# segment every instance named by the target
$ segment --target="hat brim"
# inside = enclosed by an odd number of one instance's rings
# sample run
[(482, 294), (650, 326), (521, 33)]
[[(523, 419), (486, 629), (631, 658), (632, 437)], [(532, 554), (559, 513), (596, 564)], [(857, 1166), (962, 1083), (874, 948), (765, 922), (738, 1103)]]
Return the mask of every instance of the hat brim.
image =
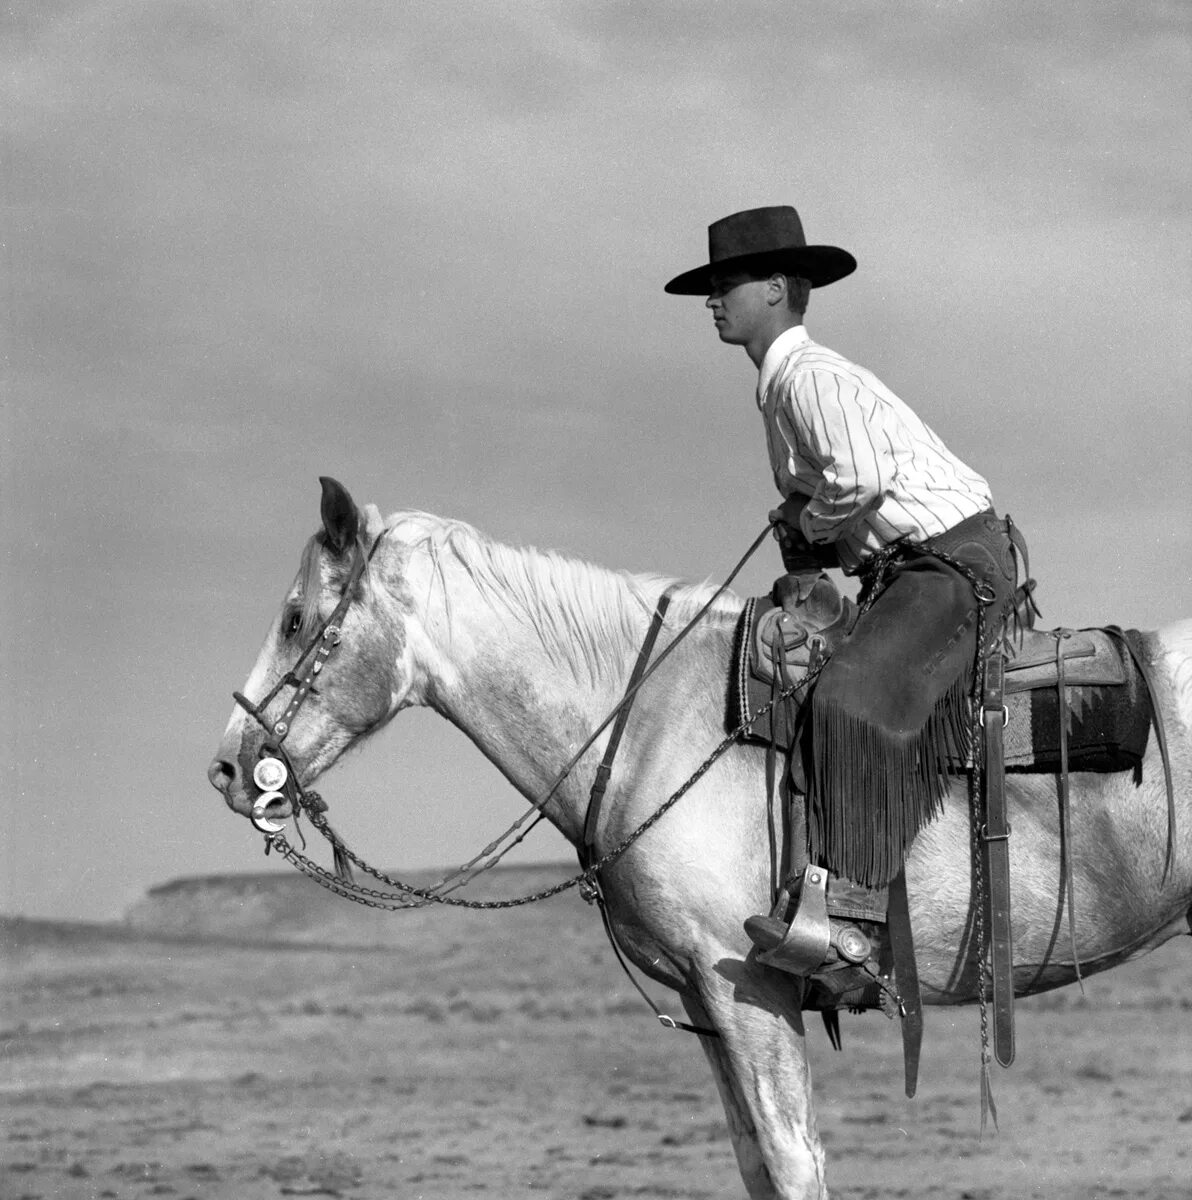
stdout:
[(858, 267), (855, 259), (848, 251), (832, 246), (813, 245), (726, 258), (681, 274), (665, 284), (665, 293), (680, 295), (707, 295), (711, 292), (713, 275), (727, 272), (756, 270), (761, 274), (772, 271), (798, 275), (808, 280), (813, 288), (826, 286), (851, 274)]

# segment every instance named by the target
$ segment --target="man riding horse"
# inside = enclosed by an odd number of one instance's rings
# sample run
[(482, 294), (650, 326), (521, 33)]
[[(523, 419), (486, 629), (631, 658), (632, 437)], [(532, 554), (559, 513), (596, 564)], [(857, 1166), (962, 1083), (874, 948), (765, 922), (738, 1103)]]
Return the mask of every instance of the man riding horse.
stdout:
[[(759, 372), (756, 396), (781, 505), (772, 515), (787, 571), (798, 577), (832, 564), (861, 579), (861, 614), (812, 687), (803, 743), (808, 799), (808, 849), (811, 861), (872, 889), (894, 879), (918, 830), (941, 811), (949, 763), (968, 754), (967, 698), (974, 668), (979, 606), (983, 606), (987, 646), (997, 637), (1015, 595), (1016, 565), (1008, 521), (995, 516), (988, 482), (953, 454), (923, 421), (872, 373), (810, 339), (803, 323), (810, 290), (838, 281), (856, 269), (854, 256), (835, 246), (808, 245), (796, 209), (785, 205), (736, 213), (709, 226), (709, 263), (671, 279), (665, 290), (672, 294), (705, 296), (721, 342), (742, 346)], [(805, 595), (806, 583), (788, 578), (786, 590)]]

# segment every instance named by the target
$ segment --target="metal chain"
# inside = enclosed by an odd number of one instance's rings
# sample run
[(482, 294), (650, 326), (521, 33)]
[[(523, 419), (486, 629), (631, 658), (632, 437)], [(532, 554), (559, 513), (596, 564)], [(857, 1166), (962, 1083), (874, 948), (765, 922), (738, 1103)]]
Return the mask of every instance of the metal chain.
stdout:
[(985, 648), (986, 610), (995, 598), (968, 567), (947, 555), (939, 554), (940, 558), (967, 578), (977, 601), (975, 661), (970, 699), (970, 751), (973, 765), (969, 775), (969, 799), (974, 879), (974, 916), (977, 962), (977, 997), (980, 1027), (983, 1113), (988, 1099), (988, 1070), (991, 1062), (988, 999), (992, 978), (986, 917), (986, 885), (984, 865), (984, 840), (983, 789), (985, 761), (981, 706), (984, 699), (986, 655)]
[[(337, 856), (399, 892), (400, 896), (369, 888), (326, 870), (290, 845), (281, 834), (266, 837), (266, 853), (275, 848), (291, 864), (328, 891), (366, 907), (394, 912), (434, 904), (476, 910), (499, 910), (523, 906), (553, 897), (578, 886), (592, 891), (599, 872), (622, 856), (637, 840), (653, 827), (757, 720), (816, 680), (828, 662), (827, 656), (816, 662), (803, 676), (763, 705), (748, 722), (742, 722), (716, 746), (685, 783), (624, 839), (583, 872), (537, 892), (510, 899), (481, 901), (452, 898), (448, 894), (497, 862), (511, 845), (478, 867), (478, 862), (523, 824), (530, 814), (526, 814), (475, 858), (428, 890), (407, 884), (369, 865), (344, 844), (325, 819), (326, 806), (316, 792), (299, 793), (300, 802), (313, 824), (332, 845)], [(981, 1097), (982, 1131), (987, 1110), (997, 1119), (989, 1083), (990, 1051), (988, 996), (992, 978), (985, 915), (986, 888), (982, 846), (984, 830), (981, 796), (985, 763), (981, 725), (985, 678), (985, 645), (986, 611), (996, 597), (966, 564), (933, 547), (894, 544), (872, 557), (857, 615), (869, 611), (882, 591), (891, 564), (911, 550), (932, 555), (967, 579), (977, 603), (974, 669), (970, 698), (970, 751), (972, 762), (968, 781), (974, 884), (977, 985), (981, 1047)], [(543, 810), (536, 804), (530, 811), (541, 821)]]
[[(427, 891), (435, 893), (437, 903), (443, 895), (467, 886), (478, 875), (494, 867), (507, 854), (520, 844), (544, 817), (546, 805), (602, 731), (610, 724), (652, 674), (707, 613), (715, 602), (727, 589), (772, 530), (768, 524), (757, 536), (724, 580), (625, 696), (570, 760), (544, 795), (530, 802), (532, 806), (470, 860), (443, 877)], [(304, 808), (312, 817), (312, 821), (335, 846), (337, 861), (351, 861), (356, 857), (341, 844), (325, 822), (315, 824), (312, 814), (325, 812), (327, 806), (316, 792), (306, 793), (298, 786), (294, 813), (295, 821)], [(278, 835), (266, 836), (266, 855), (276, 846), (280, 852), (298, 853)], [(261, 714), (262, 705), (253, 705), (234, 693), (241, 704), (262, 724), (266, 724)], [(379, 536), (373, 547), (374, 553), (381, 540)], [(420, 906), (411, 901), (402, 907)], [(303, 659), (311, 651), (309, 646), (303, 653)], [(373, 872), (361, 863), (362, 869)]]
[[(602, 869), (617, 860), (676, 804), (756, 721), (814, 681), (827, 664), (826, 657), (725, 736), (682, 786), (619, 843), (583, 872), (541, 891), (506, 900), (468, 900), (448, 896), (491, 865), (512, 847), (507, 847), (488, 862), (476, 865), (532, 814), (541, 819), (542, 811), (537, 805), (471, 861), (429, 888), (421, 888), (393, 877), (366, 862), (340, 839), (325, 818), (326, 805), (316, 791), (301, 793), (300, 803), (314, 827), (330, 842), (339, 857), (401, 894), (396, 895), (361, 885), (330, 872), (293, 847), (281, 833), (266, 836), (266, 854), (273, 850), (328, 891), (364, 906), (396, 911), (433, 904), (479, 910), (495, 910), (517, 907), (547, 899), (578, 886), (590, 885)], [(868, 612), (882, 590), (888, 568), (909, 548), (897, 543), (874, 555), (859, 613)], [(968, 580), (977, 599), (977, 672), (983, 660), (984, 608), (987, 604), (981, 582), (967, 566), (941, 551), (918, 545), (913, 549), (927, 553), (945, 562)], [(984, 949), (983, 878), (977, 854), (978, 911), (979, 1001), (981, 1009), (983, 1059), (988, 1053)], [(978, 747), (979, 705), (981, 678), (974, 678), (972, 742)], [(979, 844), (979, 814), (973, 806), (974, 852)], [(970, 775), (970, 797), (975, 789)]]
[(281, 833), (266, 837), (266, 851), (275, 850), (289, 862), (329, 891), (366, 906), (396, 911), (433, 903), (445, 906), (487, 910), (513, 908), (546, 899), (577, 886), (591, 883), (602, 869), (619, 858), (678, 802), (752, 725), (772, 709), (812, 683), (826, 663), (822, 661), (762, 707), (748, 720), (726, 735), (676, 792), (619, 843), (581, 873), (542, 891), (513, 899), (484, 901), (453, 898), (439, 890), (439, 886), (422, 888), (401, 881), (370, 865), (344, 844), (327, 822), (321, 800), (317, 792), (306, 792), (301, 802), (312, 824), (332, 845), (337, 852), (363, 872), (401, 893), (401, 897), (343, 879), (315, 863), (290, 844)]
[(985, 679), (983, 650), (985, 606), (978, 594), (977, 628), (977, 662), (974, 674), (970, 744), (973, 765), (969, 775), (969, 798), (975, 897), (974, 917), (978, 973), (977, 980), (983, 1086), (991, 1059), (988, 1007), (988, 996), (992, 978), (985, 916), (986, 892), (983, 839), (985, 828), (982, 809), (982, 789), (985, 765), (984, 740), (981, 734), (981, 709)]
[(463, 888), (479, 875), (496, 866), (502, 859), (522, 842), (544, 817), (546, 805), (599, 735), (615, 718), (620, 710), (631, 701), (638, 690), (677, 646), (703, 618), (715, 602), (728, 588), (771, 531), (772, 526), (767, 525), (757, 536), (723, 581), (662, 653), (658, 655), (634, 687), (592, 733), (542, 796), (530, 802), (531, 807), (472, 858), (436, 882), (429, 890), (440, 896)]

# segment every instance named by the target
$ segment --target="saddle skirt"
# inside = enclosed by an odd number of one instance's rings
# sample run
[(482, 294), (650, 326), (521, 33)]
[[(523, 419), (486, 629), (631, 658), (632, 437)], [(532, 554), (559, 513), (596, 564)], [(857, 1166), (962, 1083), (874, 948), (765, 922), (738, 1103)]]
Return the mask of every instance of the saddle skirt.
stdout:
[[(1020, 628), (1006, 637), (1005, 692), (1007, 719), (1004, 737), (1006, 770), (1050, 774), (1060, 770), (1061, 718), (1066, 729), (1069, 770), (1106, 772), (1140, 770), (1153, 718), (1149, 691), (1136, 663), (1138, 633), (1110, 628), (1037, 630)], [(819, 589), (835, 586), (824, 575), (818, 584), (814, 611), (805, 615), (800, 603), (779, 608), (769, 596), (749, 599), (738, 625), (727, 717), (729, 730), (746, 725), (745, 740), (790, 750), (797, 737), (802, 691), (779, 703), (776, 698), (808, 671), (814, 653), (828, 654), (846, 635), (856, 611), (849, 601), (842, 599), (834, 610)], [(837, 617), (822, 628), (822, 613), (836, 611)]]

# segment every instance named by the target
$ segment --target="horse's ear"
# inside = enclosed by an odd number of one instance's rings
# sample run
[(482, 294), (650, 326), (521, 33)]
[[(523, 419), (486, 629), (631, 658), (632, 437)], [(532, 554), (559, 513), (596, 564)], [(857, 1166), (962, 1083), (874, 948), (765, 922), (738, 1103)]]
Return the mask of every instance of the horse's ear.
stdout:
[(359, 525), (359, 515), (355, 504), (347, 490), (335, 479), (328, 477), (319, 477), (322, 488), (321, 513), (327, 544), (336, 555), (341, 555), (355, 543)]

